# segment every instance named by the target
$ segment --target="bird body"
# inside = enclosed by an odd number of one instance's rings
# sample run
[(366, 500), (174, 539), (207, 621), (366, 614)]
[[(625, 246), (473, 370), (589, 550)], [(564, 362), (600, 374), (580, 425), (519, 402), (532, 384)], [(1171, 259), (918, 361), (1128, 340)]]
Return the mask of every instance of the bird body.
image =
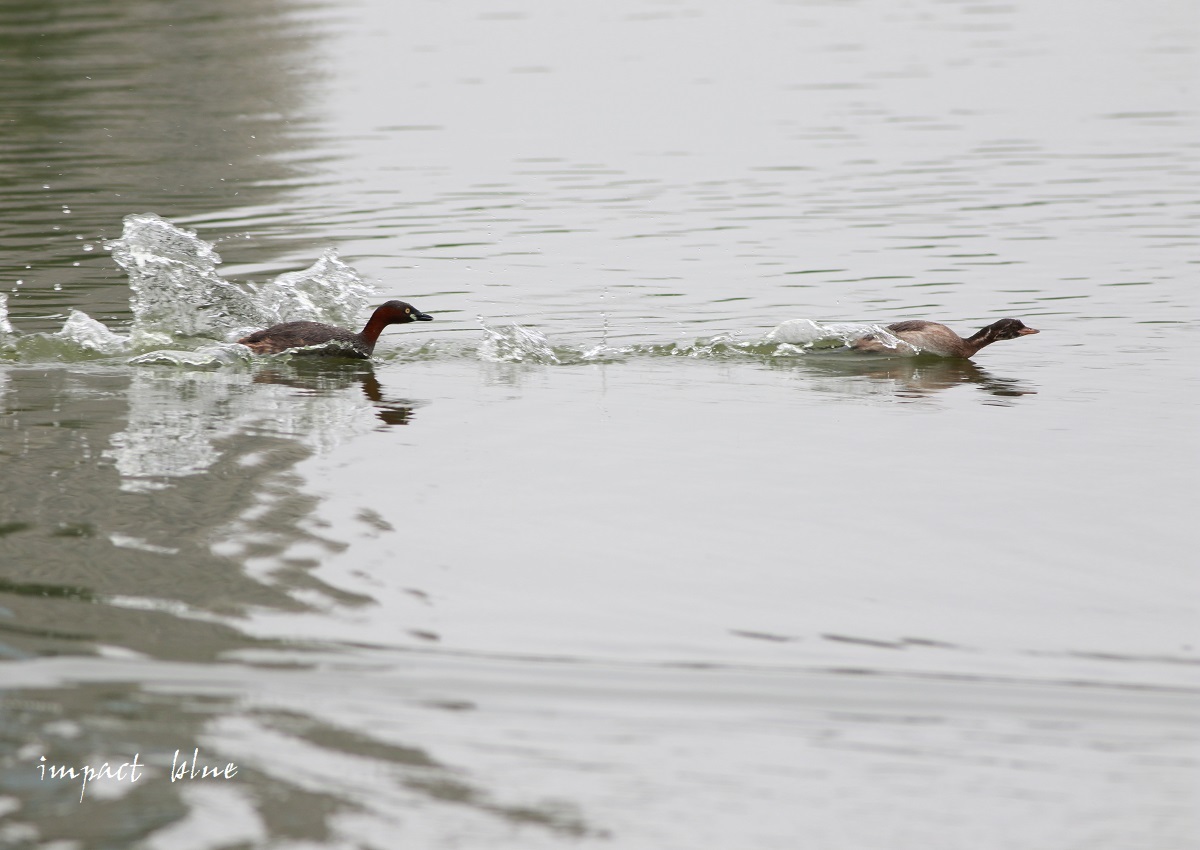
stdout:
[[(984, 347), (994, 342), (1039, 333), (1037, 329), (1029, 328), (1018, 319), (1001, 319), (964, 339), (947, 326), (936, 322), (917, 320), (903, 321), (886, 326), (886, 330), (901, 341), (916, 349), (916, 353), (927, 353), (945, 357), (970, 358)], [(882, 353), (897, 353), (897, 347), (889, 344), (873, 333), (855, 341), (850, 347), (858, 351)]]
[(336, 326), (310, 321), (298, 321), (279, 324), (253, 333), (237, 341), (258, 354), (273, 354), (296, 349), (304, 349), (295, 353), (366, 359), (370, 357), (380, 334), (387, 325), (419, 321), (431, 321), (433, 317), (423, 313), (405, 302), (392, 300), (385, 303), (375, 310), (362, 332), (356, 333)]

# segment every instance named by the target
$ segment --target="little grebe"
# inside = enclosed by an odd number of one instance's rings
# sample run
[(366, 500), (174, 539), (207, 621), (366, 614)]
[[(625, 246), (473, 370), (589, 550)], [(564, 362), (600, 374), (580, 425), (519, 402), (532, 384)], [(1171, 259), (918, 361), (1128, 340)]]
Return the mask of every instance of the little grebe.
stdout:
[(279, 324), (253, 333), (239, 340), (257, 354), (273, 354), (295, 348), (323, 347), (307, 352), (316, 355), (369, 358), (384, 327), (417, 321), (432, 321), (433, 317), (402, 301), (394, 300), (385, 303), (375, 310), (360, 334), (331, 325), (308, 321), (298, 321)]
[[(898, 322), (885, 327), (896, 337), (923, 352), (948, 357), (970, 358), (982, 348), (996, 341), (1014, 339), (1020, 336), (1035, 334), (1040, 331), (1024, 325), (1019, 319), (1004, 318), (984, 328), (964, 340), (948, 327), (939, 323), (918, 320)], [(857, 350), (872, 352), (895, 353), (898, 349), (889, 346), (874, 335), (868, 335), (852, 343), (851, 347)]]

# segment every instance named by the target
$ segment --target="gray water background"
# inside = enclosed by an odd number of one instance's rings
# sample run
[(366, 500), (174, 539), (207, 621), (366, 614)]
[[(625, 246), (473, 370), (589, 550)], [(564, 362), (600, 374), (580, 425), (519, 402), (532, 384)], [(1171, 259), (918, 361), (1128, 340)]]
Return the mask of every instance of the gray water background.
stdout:
[[(870, 2), (401, 4), (218, 1), (205, 4), (9, 2), (0, 11), (0, 243), (10, 332), (0, 346), (0, 844), (15, 847), (454, 847), (1189, 848), (1198, 846), (1196, 473), (1200, 14), (1192, 2)], [(437, 321), (387, 331), (372, 365), (231, 362), (206, 366), (133, 365), (62, 328), (74, 310), (126, 334), (132, 321), (130, 280), (106, 249), (127, 216), (151, 211), (215, 244), (227, 280), (261, 282), (307, 267), (331, 247), (385, 298), (407, 298)], [(1008, 315), (1042, 332), (984, 350), (972, 364), (803, 352), (762, 341), (782, 322), (875, 323), (930, 317), (966, 333)], [(36, 765), (125, 761), (137, 751), (151, 772), (139, 783), (39, 781)], [(171, 755), (198, 747), (207, 761), (240, 765), (232, 781), (169, 783)]]

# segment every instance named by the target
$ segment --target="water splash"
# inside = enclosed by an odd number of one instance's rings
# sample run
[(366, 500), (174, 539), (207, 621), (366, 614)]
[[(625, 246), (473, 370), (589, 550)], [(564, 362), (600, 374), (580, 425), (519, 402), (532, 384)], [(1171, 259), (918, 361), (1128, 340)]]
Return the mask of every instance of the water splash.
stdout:
[(102, 323), (79, 310), (72, 310), (61, 331), (53, 335), (58, 339), (62, 339), (84, 351), (107, 355), (123, 354), (130, 347), (130, 337), (115, 333)]
[(563, 362), (542, 333), (515, 323), (500, 327), (491, 326), (481, 317), (477, 317), (485, 335), (477, 348), (479, 359), (489, 362), (502, 363), (520, 363), (524, 362), (559, 365)]
[(601, 343), (593, 347), (586, 349), (579, 353), (577, 359), (585, 362), (604, 363), (621, 361), (637, 351), (636, 347), (613, 347), (608, 345), (606, 341), (602, 341)]
[(164, 348), (153, 350), (127, 360), (129, 365), (138, 366), (171, 366), (197, 369), (209, 369), (246, 361), (252, 356), (246, 347), (231, 343), (204, 345), (194, 350), (168, 349)]
[(353, 268), (341, 260), (335, 250), (329, 249), (310, 267), (302, 271), (282, 274), (273, 281), (262, 285), (251, 285), (256, 305), (267, 314), (263, 321), (265, 325), (294, 321), (321, 321), (340, 326), (354, 326), (377, 291), (375, 286), (362, 279)]
[(494, 326), (478, 317), (485, 336), (474, 352), (479, 359), (489, 362), (571, 365), (620, 361), (640, 357), (666, 357), (704, 360), (769, 362), (821, 353), (836, 354), (854, 354), (849, 349), (854, 340), (872, 333), (899, 354), (916, 354), (917, 350), (879, 326), (861, 323), (820, 323), (807, 319), (787, 320), (766, 333), (746, 338), (735, 332), (666, 343), (644, 343), (615, 347), (607, 343), (607, 332), (602, 342), (585, 346), (554, 344), (542, 333), (517, 324)]
[[(121, 238), (104, 243), (116, 262), (128, 272), (134, 320), (127, 336), (116, 332), (77, 309), (57, 334), (13, 335), (4, 296), (0, 294), (0, 345), (5, 355), (64, 358), (129, 355), (131, 366), (163, 365), (195, 369), (210, 369), (246, 361), (246, 351), (229, 343), (252, 330), (286, 321), (309, 320), (355, 327), (377, 290), (332, 250), (326, 250), (311, 267), (263, 283), (226, 281), (216, 272), (221, 260), (213, 244), (153, 213), (126, 216)], [(473, 356), (485, 362), (560, 365), (605, 363), (639, 357), (685, 357), (693, 359), (779, 361), (818, 352), (843, 352), (857, 339), (870, 333), (899, 355), (918, 352), (880, 326), (868, 324), (819, 323), (805, 318), (784, 321), (768, 332), (745, 339), (736, 333), (664, 343), (611, 344), (608, 310), (602, 312), (601, 339), (584, 345), (553, 345), (543, 333), (520, 324), (492, 325), (479, 317), (484, 338), (472, 348), (444, 342), (426, 342), (420, 349), (398, 349), (389, 358), (436, 359), (441, 356)]]
[(122, 237), (105, 243), (113, 258), (128, 274), (131, 292), (131, 308), (134, 315), (134, 333), (165, 333), (178, 337), (202, 337), (225, 340), (234, 339), (251, 330), (287, 321), (308, 320), (353, 326), (377, 290), (329, 248), (311, 267), (302, 271), (286, 273), (269, 282), (237, 284), (224, 280), (216, 270), (222, 259), (212, 244), (152, 213), (125, 216)]
[(652, 346), (653, 353), (674, 357), (685, 357), (695, 359), (725, 359), (736, 358), (753, 354), (754, 342), (745, 342), (735, 333), (698, 338), (693, 340), (680, 340), (668, 345)]
[(79, 310), (73, 310), (58, 333), (17, 335), (8, 320), (7, 297), (0, 293), (0, 344), (6, 357), (72, 359), (136, 354), (132, 365), (159, 364), (206, 368), (243, 360), (245, 355), (211, 341), (229, 342), (252, 330), (285, 321), (310, 320), (354, 326), (376, 289), (329, 249), (310, 267), (261, 284), (227, 282), (216, 272), (221, 259), (211, 243), (153, 213), (125, 216), (122, 237), (103, 243), (128, 276), (133, 321), (128, 334), (120, 334)]
[(4, 293), (0, 293), (0, 339), (13, 333), (13, 329), (8, 319), (7, 297)]
[(131, 305), (135, 328), (151, 331), (164, 331), (173, 335), (220, 337), (231, 328), (260, 323), (267, 315), (245, 291), (221, 278), (215, 269), (222, 261), (212, 244), (152, 213), (125, 216), (122, 237), (104, 243), (114, 259), (127, 273), (131, 290)]
[(863, 323), (820, 323), (807, 319), (796, 319), (783, 322), (763, 336), (763, 343), (779, 345), (779, 353), (802, 353), (808, 351), (841, 349), (850, 346), (853, 342), (871, 334), (882, 344), (896, 353), (909, 355), (920, 353), (918, 349), (894, 335), (882, 326)]

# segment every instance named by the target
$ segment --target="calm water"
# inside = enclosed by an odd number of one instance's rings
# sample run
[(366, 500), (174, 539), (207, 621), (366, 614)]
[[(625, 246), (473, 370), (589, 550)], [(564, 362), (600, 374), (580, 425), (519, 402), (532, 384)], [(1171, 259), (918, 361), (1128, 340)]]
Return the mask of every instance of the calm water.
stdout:
[[(1200, 848), (1200, 674), (1196, 516), (1200, 239), (1200, 15), (1194, 3), (795, 2), (425, 3), (217, 0), (206, 4), (15, 2), (0, 8), (2, 244), (0, 366), (0, 845), (13, 848), (440, 847), (798, 848)], [(359, 325), (372, 305), (398, 296), (435, 315), (435, 323), (388, 329), (371, 363), (251, 360), (226, 343), (241, 329), (300, 314)], [(986, 349), (973, 363), (855, 356), (835, 344), (878, 323), (930, 317), (966, 333), (1008, 315), (1043, 332)], [(60, 778), (41, 766), (118, 768), (138, 754), (141, 777)], [(172, 760), (237, 771), (229, 778), (173, 777)]]

